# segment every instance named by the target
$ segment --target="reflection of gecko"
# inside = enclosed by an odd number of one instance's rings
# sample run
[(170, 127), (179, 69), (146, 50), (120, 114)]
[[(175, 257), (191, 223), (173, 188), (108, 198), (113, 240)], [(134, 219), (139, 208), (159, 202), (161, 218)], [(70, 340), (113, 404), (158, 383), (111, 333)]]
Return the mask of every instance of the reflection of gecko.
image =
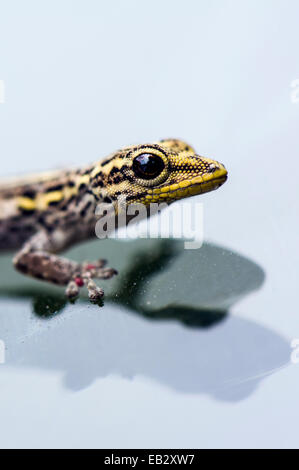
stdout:
[(55, 255), (75, 243), (95, 236), (95, 225), (98, 218), (95, 214), (95, 207), (101, 202), (110, 203), (116, 212), (119, 202), (124, 208), (131, 204), (142, 203), (148, 209), (151, 203), (171, 202), (183, 198), (217, 189), (227, 179), (227, 173), (223, 165), (213, 160), (198, 156), (190, 146), (180, 140), (164, 140), (157, 143), (127, 147), (111, 155), (102, 161), (81, 169), (51, 172), (9, 182), (0, 182), (0, 250), (7, 250), (21, 248), (14, 258), (15, 267), (21, 272), (42, 280), (66, 286), (66, 295), (71, 298), (78, 296), (80, 286), (86, 285), (91, 300), (96, 300), (103, 296), (103, 290), (96, 285), (91, 278), (108, 279), (117, 273), (113, 268), (104, 268), (104, 261), (100, 260), (93, 263), (78, 263)]

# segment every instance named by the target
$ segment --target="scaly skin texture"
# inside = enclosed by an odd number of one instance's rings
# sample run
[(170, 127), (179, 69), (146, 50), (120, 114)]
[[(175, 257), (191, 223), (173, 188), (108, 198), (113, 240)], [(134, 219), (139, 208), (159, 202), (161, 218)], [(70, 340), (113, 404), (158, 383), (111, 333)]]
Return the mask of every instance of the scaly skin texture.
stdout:
[(102, 161), (81, 169), (52, 172), (6, 182), (0, 182), (0, 250), (20, 249), (14, 258), (14, 266), (22, 273), (53, 283), (66, 286), (66, 294), (70, 299), (77, 296), (81, 287), (86, 285), (91, 300), (97, 300), (103, 296), (103, 290), (94, 283), (93, 278), (107, 279), (116, 274), (116, 270), (104, 266), (105, 262), (101, 260), (91, 263), (77, 263), (56, 255), (75, 243), (95, 236), (95, 226), (98, 218), (95, 213), (96, 205), (103, 202), (113, 205), (116, 215), (120, 206), (124, 209), (131, 204), (142, 203), (149, 210), (151, 203), (171, 203), (180, 199), (214, 190), (226, 181), (227, 172), (223, 165), (213, 160), (196, 155), (194, 150), (184, 142), (173, 138), (154, 143), (127, 147), (112, 154)]

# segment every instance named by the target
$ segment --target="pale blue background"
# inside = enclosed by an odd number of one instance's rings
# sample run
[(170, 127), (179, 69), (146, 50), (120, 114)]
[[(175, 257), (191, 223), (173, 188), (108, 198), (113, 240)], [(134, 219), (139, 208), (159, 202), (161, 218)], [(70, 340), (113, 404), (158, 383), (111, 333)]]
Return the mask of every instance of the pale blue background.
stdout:
[[(0, 365), (0, 447), (298, 447), (298, 408), (299, 364), (272, 371), (260, 381), (259, 387), (241, 399), (227, 401), (208, 394), (183, 390), (146, 374), (144, 350), (150, 351), (159, 368), (161, 350), (175, 371), (178, 347), (187, 361), (190, 343), (203, 356), (208, 333), (225, 356), (225, 338), (231, 335), (241, 347), (252, 324), (278, 335), (286, 345), (299, 336), (298, 287), (298, 243), (299, 105), (291, 102), (291, 82), (299, 77), (299, 5), (297, 0), (139, 1), (25, 1), (0, 2), (0, 79), (5, 80), (6, 102), (0, 105), (0, 135), (1, 175), (86, 163), (129, 143), (150, 141), (169, 136), (185, 138), (201, 153), (223, 162), (229, 170), (229, 182), (216, 193), (204, 196), (205, 238), (247, 256), (264, 269), (267, 278), (261, 289), (236, 305), (231, 319), (206, 333), (187, 329), (178, 324), (149, 323), (111, 306), (101, 311), (101, 326), (97, 332), (103, 353), (103, 376), (77, 390), (66, 385), (59, 371), (22, 364), (22, 353), (17, 364)], [(8, 321), (2, 333), (30, 346), (33, 340), (41, 349), (48, 335), (58, 335), (61, 341), (76, 341), (76, 320), (85, 315), (86, 325), (95, 313), (92, 307), (70, 306), (59, 319), (47, 324), (32, 320), (29, 303), (8, 301), (0, 305), (2, 317)], [(109, 366), (120, 355), (124, 355), (126, 367), (120, 372)], [(249, 362), (255, 349), (254, 335), (247, 344)], [(73, 358), (73, 370), (84, 371), (80, 358)], [(92, 331), (84, 331), (87, 349)], [(213, 366), (221, 370), (222, 356), (218, 363), (213, 356)], [(242, 322), (242, 338), (238, 340), (238, 322)], [(176, 383), (181, 382), (179, 374), (172, 373)], [(165, 347), (155, 347), (157, 338)]]

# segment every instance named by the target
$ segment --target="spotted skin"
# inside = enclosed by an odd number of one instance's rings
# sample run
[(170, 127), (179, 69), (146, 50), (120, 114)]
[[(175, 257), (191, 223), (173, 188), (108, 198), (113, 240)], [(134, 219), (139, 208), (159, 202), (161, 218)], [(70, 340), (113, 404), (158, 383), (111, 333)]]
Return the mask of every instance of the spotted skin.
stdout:
[[(105, 267), (105, 262), (101, 260), (91, 263), (77, 263), (57, 255), (75, 243), (94, 237), (96, 223), (99, 217), (96, 213), (96, 206), (103, 202), (111, 204), (116, 215), (120, 208), (125, 209), (131, 204), (141, 203), (149, 209), (152, 203), (171, 203), (177, 200), (210, 191), (216, 189), (226, 181), (227, 173), (223, 165), (213, 160), (199, 156), (187, 143), (176, 139), (168, 139), (150, 144), (129, 146), (110, 155), (101, 161), (80, 169), (51, 172), (0, 183), (0, 250), (19, 250), (14, 258), (14, 264), (17, 270), (27, 275), (59, 285), (65, 285), (68, 298), (76, 297), (81, 287), (86, 286), (91, 300), (97, 300), (103, 296), (103, 290), (95, 284), (94, 279), (108, 279), (117, 273), (114, 269)], [(136, 173), (134, 162), (145, 155), (160, 161), (161, 170), (158, 174), (145, 178)]]

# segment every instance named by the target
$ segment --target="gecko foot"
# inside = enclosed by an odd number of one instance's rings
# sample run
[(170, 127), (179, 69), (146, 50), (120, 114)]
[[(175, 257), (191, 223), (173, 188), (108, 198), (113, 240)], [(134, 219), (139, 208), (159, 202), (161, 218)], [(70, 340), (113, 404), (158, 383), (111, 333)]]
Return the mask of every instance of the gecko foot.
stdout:
[(114, 268), (105, 268), (106, 260), (101, 259), (94, 263), (86, 262), (78, 265), (78, 267), (73, 275), (66, 288), (66, 294), (69, 299), (75, 299), (79, 294), (81, 287), (85, 286), (88, 291), (89, 298), (92, 302), (96, 302), (100, 300), (104, 296), (104, 292), (102, 288), (98, 287), (92, 279), (109, 279), (118, 273)]

